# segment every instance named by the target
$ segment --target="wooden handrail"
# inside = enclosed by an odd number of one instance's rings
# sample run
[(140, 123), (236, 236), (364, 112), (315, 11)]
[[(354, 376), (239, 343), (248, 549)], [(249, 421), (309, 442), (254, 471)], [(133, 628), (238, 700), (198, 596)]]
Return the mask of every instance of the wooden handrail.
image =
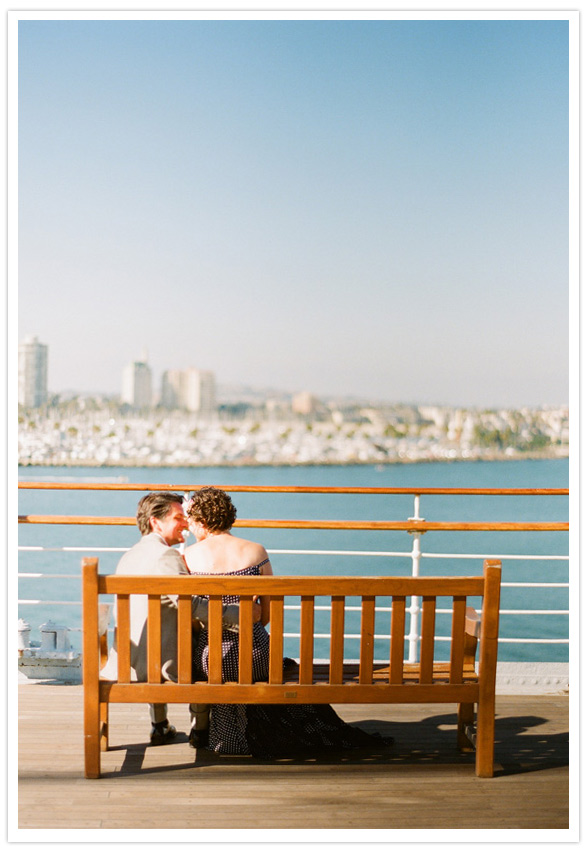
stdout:
[[(223, 484), (217, 487), (229, 492), (257, 493), (364, 494), (454, 495), (511, 495), (522, 496), (569, 495), (569, 488), (484, 488), (416, 487), (343, 487), (321, 486), (262, 486), (228, 485)], [(199, 490), (210, 484), (202, 484), (192, 485), (108, 483), (101, 484), (91, 483), (72, 483), (21, 481), (17, 484), (19, 489), (58, 490), (132, 491), (169, 491), (186, 492)]]
[[(413, 532), (444, 531), (452, 532), (459, 531), (569, 531), (569, 522), (458, 522), (428, 521), (421, 519), (414, 519), (395, 521), (344, 520), (255, 519), (236, 519), (234, 526), (241, 527), (275, 529), (321, 529), (344, 530), (393, 530)], [(125, 526), (137, 526), (135, 517), (68, 515), (18, 515), (18, 524), (106, 525)]]

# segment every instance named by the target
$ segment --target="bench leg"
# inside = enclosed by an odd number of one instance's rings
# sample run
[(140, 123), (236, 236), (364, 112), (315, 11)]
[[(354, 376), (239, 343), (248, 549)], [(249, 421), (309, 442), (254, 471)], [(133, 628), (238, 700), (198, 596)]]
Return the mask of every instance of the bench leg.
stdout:
[(102, 702), (100, 705), (100, 747), (101, 751), (109, 751), (109, 706), (108, 702)]
[(100, 708), (97, 698), (92, 700), (86, 688), (84, 700), (84, 741), (85, 763), (85, 778), (100, 778)]
[(484, 701), (480, 700), (477, 713), (476, 763), (475, 775), (479, 777), (490, 778), (494, 776), (494, 745), (495, 723), (495, 706), (494, 699)]
[(472, 730), (474, 726), (474, 703), (458, 703), (458, 718), (457, 743), (460, 750), (465, 751), (474, 750), (474, 745), (466, 731), (467, 726)]

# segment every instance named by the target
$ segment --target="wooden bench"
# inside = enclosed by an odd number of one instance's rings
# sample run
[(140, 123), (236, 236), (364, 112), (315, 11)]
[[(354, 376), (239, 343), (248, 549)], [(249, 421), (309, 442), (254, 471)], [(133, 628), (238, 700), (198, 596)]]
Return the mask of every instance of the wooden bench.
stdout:
[[(98, 559), (83, 558), (83, 651), (85, 775), (90, 778), (100, 777), (100, 751), (108, 749), (108, 704), (113, 703), (391, 703), (457, 703), (457, 743), (463, 750), (476, 748), (476, 776), (493, 777), (496, 667), (501, 575), (500, 561), (485, 561), (482, 577), (368, 577), (208, 576), (186, 575), (151, 577), (98, 575)], [(131, 682), (129, 600), (130, 594), (148, 594), (148, 681)], [(240, 595), (239, 681), (222, 683), (222, 595)], [(270, 596), (270, 657), (268, 681), (252, 683), (252, 609), (254, 595)], [(209, 682), (192, 682), (192, 646), (191, 595), (209, 595)], [(161, 595), (178, 595), (178, 683), (161, 680)], [(100, 601), (102, 595), (112, 595), (117, 608), (118, 681), (100, 680), (100, 669), (105, 657), (105, 636), (99, 629)], [(283, 679), (284, 599), (301, 598), (299, 668)], [(330, 662), (321, 663), (314, 660), (316, 598), (330, 598)], [(422, 599), (420, 662), (406, 662), (406, 609), (413, 595)], [(346, 662), (344, 656), (345, 602), (360, 606), (360, 642), (358, 662)], [(435, 660), (437, 600), (450, 598), (450, 658), (446, 661)], [(391, 624), (388, 660), (379, 663), (374, 658), (376, 604), (391, 609), (384, 614)], [(469, 598), (482, 598), (481, 618), (468, 604)], [(475, 670), (475, 652), (479, 640), (479, 668)]]

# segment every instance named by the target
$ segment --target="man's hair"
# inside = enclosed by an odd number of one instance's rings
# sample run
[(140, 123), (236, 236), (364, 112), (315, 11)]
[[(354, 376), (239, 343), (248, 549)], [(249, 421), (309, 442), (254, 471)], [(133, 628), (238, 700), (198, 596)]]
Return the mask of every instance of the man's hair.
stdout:
[(137, 524), (142, 535), (146, 535), (152, 532), (150, 521), (151, 517), (162, 519), (166, 517), (170, 510), (173, 503), (183, 504), (183, 497), (178, 494), (170, 492), (153, 492), (143, 497), (139, 502), (136, 517)]
[(214, 487), (203, 487), (192, 496), (188, 509), (188, 516), (197, 522), (201, 522), (209, 530), (213, 532), (223, 532), (231, 528), (236, 518), (236, 509), (228, 494), (222, 490)]

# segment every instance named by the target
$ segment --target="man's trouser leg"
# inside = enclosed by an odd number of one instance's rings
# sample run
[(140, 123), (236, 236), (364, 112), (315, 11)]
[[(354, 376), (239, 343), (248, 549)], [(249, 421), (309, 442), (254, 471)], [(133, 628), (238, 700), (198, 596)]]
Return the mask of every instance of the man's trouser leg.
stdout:
[(161, 722), (167, 720), (167, 704), (149, 704), (151, 720), (153, 724)]
[[(209, 725), (209, 704), (189, 704), (190, 718), (190, 728), (200, 731), (208, 729)], [(152, 724), (167, 720), (167, 704), (149, 704), (151, 720)]]
[(209, 704), (190, 704), (189, 707), (191, 723), (191, 728), (200, 731), (207, 730), (209, 726)]

